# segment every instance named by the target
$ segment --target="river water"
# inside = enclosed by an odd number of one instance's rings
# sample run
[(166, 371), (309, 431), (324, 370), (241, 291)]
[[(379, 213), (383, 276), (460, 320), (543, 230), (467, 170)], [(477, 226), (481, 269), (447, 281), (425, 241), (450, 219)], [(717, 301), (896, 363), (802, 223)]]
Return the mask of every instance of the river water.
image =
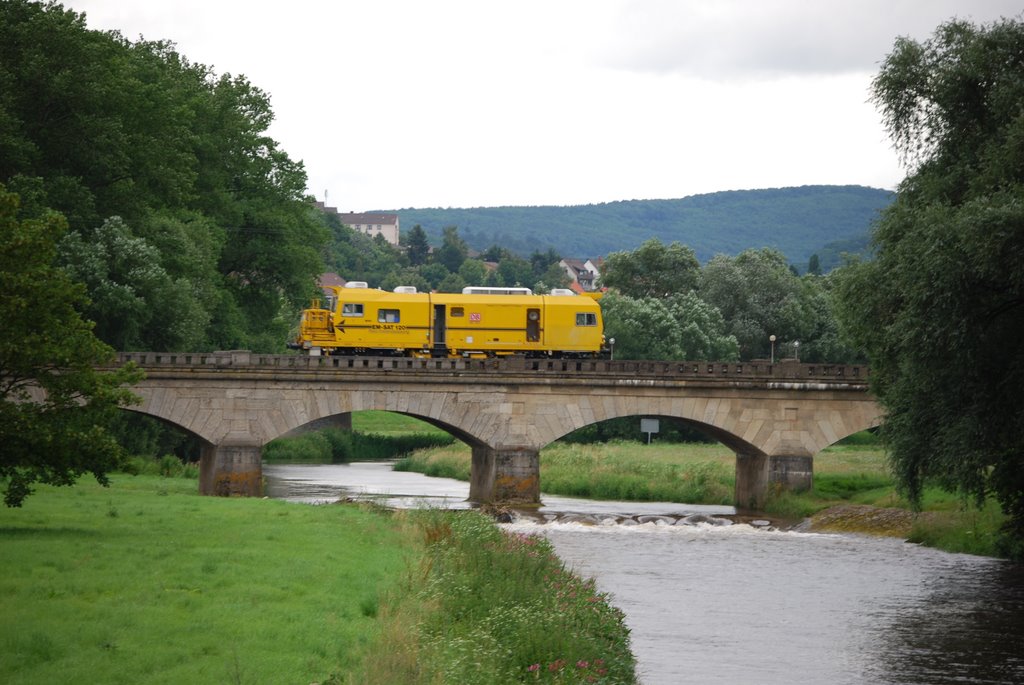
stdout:
[[(746, 683), (761, 685), (936, 685), (972, 683), (999, 684), (1024, 683), (1024, 566), (978, 557), (945, 553), (887, 538), (803, 533), (778, 529), (763, 520), (736, 522), (733, 508), (659, 503), (605, 502), (546, 496), (539, 511), (507, 525), (511, 529), (548, 536), (560, 557), (583, 576), (592, 576), (625, 613), (643, 685)], [(349, 465), (265, 465), (269, 496), (310, 503), (334, 501), (343, 497), (372, 498), (390, 506), (439, 506), (467, 508), (468, 483), (390, 471), (390, 463), (356, 463)]]

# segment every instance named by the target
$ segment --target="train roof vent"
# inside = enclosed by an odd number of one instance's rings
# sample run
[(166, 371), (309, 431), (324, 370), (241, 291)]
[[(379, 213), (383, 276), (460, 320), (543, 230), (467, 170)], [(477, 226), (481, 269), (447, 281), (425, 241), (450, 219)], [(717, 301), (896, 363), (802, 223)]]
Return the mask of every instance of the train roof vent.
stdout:
[(368, 289), (368, 283), (364, 281), (350, 281), (345, 284), (344, 288), (349, 288)]
[(418, 289), (414, 286), (396, 286), (393, 292), (397, 293), (408, 294), (416, 294)]
[(573, 290), (566, 288), (554, 288), (550, 291), (550, 295), (555, 296), (575, 296), (576, 294)]
[(468, 286), (463, 288), (462, 293), (472, 295), (532, 295), (532, 289), (523, 287), (494, 287)]

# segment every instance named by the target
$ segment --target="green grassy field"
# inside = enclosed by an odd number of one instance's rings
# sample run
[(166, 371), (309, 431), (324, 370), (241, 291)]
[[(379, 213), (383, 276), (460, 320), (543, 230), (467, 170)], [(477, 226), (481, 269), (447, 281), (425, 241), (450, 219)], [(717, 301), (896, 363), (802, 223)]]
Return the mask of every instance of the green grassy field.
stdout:
[(367, 410), (352, 413), (352, 429), (359, 432), (389, 435), (394, 434), (427, 434), (447, 436), (446, 432), (441, 429), (414, 417), (387, 411)]
[(311, 683), (354, 668), (374, 633), (380, 600), (405, 569), (409, 552), (396, 528), (384, 516), (351, 506), (301, 506), (273, 500), (198, 497), (194, 479), (114, 475), (109, 490), (87, 478), (74, 488), (41, 488), (19, 509), (0, 509), (0, 612), (0, 683)]
[(21, 509), (0, 509), (0, 680), (4, 685), (77, 682), (93, 684), (188, 683), (380, 685), (528, 683), (634, 683), (633, 660), (623, 616), (594, 587), (565, 568), (543, 539), (505, 533), (477, 512), (391, 512), (353, 504), (313, 506), (274, 500), (199, 496), (193, 469), (178, 469), (193, 477), (112, 474), (109, 489), (86, 477), (72, 488), (39, 487)]

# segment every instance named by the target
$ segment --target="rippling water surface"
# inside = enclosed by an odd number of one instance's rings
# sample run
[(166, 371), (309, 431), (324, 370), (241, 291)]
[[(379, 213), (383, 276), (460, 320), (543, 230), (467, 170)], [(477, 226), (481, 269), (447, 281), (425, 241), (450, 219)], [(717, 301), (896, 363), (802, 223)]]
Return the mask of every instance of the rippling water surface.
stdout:
[[(626, 614), (643, 684), (722, 683), (829, 685), (995, 683), (1024, 683), (1024, 567), (984, 558), (938, 552), (892, 539), (788, 532), (741, 524), (715, 526), (732, 508), (653, 503), (603, 502), (544, 496), (545, 504), (536, 518), (523, 518), (508, 527), (546, 535), (564, 560), (584, 575), (592, 576)], [(389, 464), (358, 463), (340, 466), (265, 466), (269, 494), (299, 501), (332, 501), (342, 497), (375, 497), (395, 506), (466, 506), (467, 483), (389, 471)], [(706, 519), (712, 523), (677, 525)]]

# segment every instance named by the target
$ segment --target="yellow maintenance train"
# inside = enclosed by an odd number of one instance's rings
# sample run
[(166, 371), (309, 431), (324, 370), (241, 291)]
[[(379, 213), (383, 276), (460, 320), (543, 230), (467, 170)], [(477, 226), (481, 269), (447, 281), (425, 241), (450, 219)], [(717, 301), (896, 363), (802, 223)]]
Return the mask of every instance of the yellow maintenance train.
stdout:
[(594, 297), (576, 295), (572, 290), (555, 290), (549, 295), (535, 295), (527, 288), (467, 287), (461, 294), (419, 293), (412, 287), (400, 287), (391, 292), (368, 288), (365, 282), (350, 282), (344, 287), (330, 286), (324, 289), (330, 293), (323, 307), (318, 300), (301, 314), (299, 335), (288, 347), (302, 350), (309, 354), (392, 355), (423, 357), (483, 357), (506, 356), (598, 357), (604, 353), (603, 325), (600, 308)]

